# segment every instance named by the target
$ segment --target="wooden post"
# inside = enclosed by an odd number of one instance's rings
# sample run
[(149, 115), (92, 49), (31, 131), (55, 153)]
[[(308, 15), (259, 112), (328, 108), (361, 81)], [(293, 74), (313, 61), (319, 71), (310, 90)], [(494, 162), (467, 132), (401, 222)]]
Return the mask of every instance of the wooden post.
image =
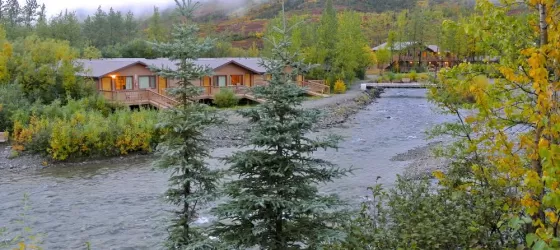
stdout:
[(0, 132), (0, 143), (6, 142), (8, 139), (8, 133), (6, 132)]

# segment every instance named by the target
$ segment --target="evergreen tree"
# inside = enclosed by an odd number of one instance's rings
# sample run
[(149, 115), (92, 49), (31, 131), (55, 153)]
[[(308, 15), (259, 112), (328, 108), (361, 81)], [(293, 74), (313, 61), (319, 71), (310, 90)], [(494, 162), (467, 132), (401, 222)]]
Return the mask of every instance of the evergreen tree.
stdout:
[(155, 41), (160, 42), (165, 40), (165, 32), (161, 19), (159, 8), (155, 7), (154, 6), (154, 11), (152, 16), (149, 21), (148, 27), (146, 31), (148, 39), (151, 41)]
[(89, 32), (90, 37), (89, 38), (92, 44), (93, 45), (98, 48), (102, 48), (106, 46), (110, 45), (110, 37), (106, 35), (106, 32), (109, 28), (109, 24), (107, 18), (107, 13), (102, 10), (101, 6), (99, 6), (96, 12), (92, 18), (91, 17), (91, 22), (89, 28)]
[(154, 43), (154, 49), (175, 62), (176, 69), (151, 67), (154, 72), (163, 77), (178, 80), (178, 87), (171, 90), (170, 94), (176, 98), (180, 103), (173, 108), (163, 112), (159, 128), (166, 132), (157, 148), (159, 159), (153, 164), (158, 168), (170, 170), (169, 188), (165, 195), (170, 203), (179, 207), (174, 216), (173, 223), (170, 227), (168, 241), (168, 249), (196, 249), (205, 248), (205, 244), (200, 242), (203, 238), (199, 229), (192, 224), (197, 219), (199, 207), (213, 198), (220, 175), (218, 171), (211, 170), (204, 161), (209, 155), (209, 148), (203, 132), (210, 126), (219, 121), (211, 112), (207, 106), (190, 100), (201, 93), (199, 87), (195, 86), (190, 83), (212, 73), (209, 67), (196, 65), (194, 61), (203, 53), (211, 49), (213, 41), (208, 39), (201, 42), (198, 35), (199, 29), (195, 24), (191, 24), (193, 12), (199, 4), (193, 4), (192, 0), (184, 1), (175, 0), (179, 12), (182, 16), (181, 23), (175, 26), (172, 40), (167, 43)]
[(304, 63), (296, 61), (299, 53), (290, 53), (289, 30), (284, 17), (283, 25), (274, 29), (281, 34), (281, 38), (267, 40), (274, 44), (272, 57), (260, 63), (272, 77), (268, 85), (254, 88), (254, 95), (267, 101), (253, 109), (242, 111), (241, 114), (250, 119), (251, 128), (249, 141), (253, 149), (239, 152), (226, 159), (232, 175), (240, 178), (225, 184), (225, 192), (230, 200), (214, 209), (219, 221), (212, 232), (226, 244), (235, 248), (245, 249), (255, 247), (262, 249), (280, 250), (305, 248), (317, 249), (321, 243), (331, 240), (339, 235), (334, 227), (342, 217), (336, 212), (341, 203), (336, 196), (321, 196), (316, 185), (329, 182), (344, 175), (349, 171), (336, 168), (329, 162), (311, 157), (314, 152), (321, 149), (335, 148), (338, 142), (338, 137), (329, 137), (325, 139), (311, 139), (306, 136), (318, 119), (318, 110), (305, 110), (300, 107), (305, 91), (295, 83), (296, 76), (309, 70)]
[(124, 28), (123, 34), (124, 32), (124, 40), (126, 41), (130, 41), (136, 38), (137, 38), (138, 30), (138, 24), (134, 18), (134, 16), (133, 12), (129, 11), (126, 16), (124, 20)]
[(124, 20), (120, 11), (116, 11), (112, 8), (111, 7), (107, 18), (108, 22), (108, 26), (109, 28), (106, 32), (110, 39), (110, 44), (113, 45), (120, 43), (123, 41)]
[(46, 5), (44, 4), (42, 4), (39, 11), (38, 10), (37, 16), (38, 14), (37, 21), (39, 22), (44, 21), (42, 22), (46, 22), (47, 18), (46, 17)]
[(4, 24), (5, 15), (6, 15), (5, 13), (7, 8), (7, 4), (6, 0), (0, 0), (0, 24)]
[(20, 6), (18, 0), (8, 0), (5, 8), (7, 23), (8, 23), (10, 28), (14, 28), (19, 24), (19, 20), (20, 10), (21, 12)]
[(22, 10), (23, 20), (23, 22), (26, 28), (30, 29), (32, 27), (33, 23), (33, 22), (37, 20), (38, 10), (40, 7), (37, 2), (36, 0), (26, 0), (26, 3)]
[(50, 37), (59, 40), (64, 40), (70, 42), (70, 46), (79, 47), (83, 46), (83, 37), (81, 33), (81, 25), (75, 12), (69, 12), (66, 10), (60, 13), (56, 16), (51, 19), (49, 28), (50, 32)]
[[(50, 31), (46, 16), (46, 8), (45, 4), (42, 4), (41, 8), (38, 14), (37, 24), (36, 27), (36, 31), (35, 31), (38, 36), (42, 38), (46, 38), (50, 37)], [(81, 37), (81, 34), (77, 34), (80, 35)]]

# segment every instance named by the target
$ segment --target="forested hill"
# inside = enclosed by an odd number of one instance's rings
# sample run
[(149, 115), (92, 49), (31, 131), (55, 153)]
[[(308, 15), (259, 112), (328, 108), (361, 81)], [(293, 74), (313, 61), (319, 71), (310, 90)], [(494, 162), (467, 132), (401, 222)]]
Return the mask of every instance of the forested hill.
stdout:
[[(278, 14), (282, 8), (279, 1), (265, 0), (248, 0), (225, 6), (221, 0), (211, 0), (205, 3), (199, 14), (199, 20), (204, 21), (220, 21), (234, 17), (238, 17), (242, 16), (251, 19), (268, 19), (272, 18)], [(421, 1), (426, 2), (427, 0), (334, 0), (335, 7), (340, 10), (352, 10), (362, 12), (373, 12), (378, 13), (390, 11), (397, 11), (414, 8)], [(326, 0), (285, 0), (285, 7), (288, 14), (299, 13), (309, 13), (318, 14), (324, 9)], [(476, 0), (428, 0), (433, 5), (472, 6)]]
[[(398, 14), (404, 11), (413, 11), (421, 6), (427, 6), (428, 11), (426, 21), (428, 26), (433, 24), (431, 35), (427, 40), (435, 40), (436, 33), (444, 18), (453, 20), (471, 11), (476, 0), (333, 0), (334, 6), (340, 13), (344, 11), (355, 11), (362, 14), (364, 31), (370, 45), (374, 46), (383, 42), (387, 39), (389, 31), (396, 28)], [(204, 3), (199, 11), (197, 21), (202, 24), (205, 35), (218, 36), (221, 41), (229, 41), (234, 48), (248, 49), (254, 46), (262, 48), (262, 40), (258, 37), (265, 32), (267, 23), (279, 14), (282, 8), (280, 1), (264, 0), (245, 0), (225, 7), (220, 0), (209, 0)], [(288, 16), (305, 16), (308, 22), (316, 22), (325, 8), (326, 0), (285, 0), (285, 8)], [(229, 43), (222, 46), (229, 47)], [(227, 51), (233, 48), (226, 48)]]
[[(83, 54), (87, 51), (92, 51), (104, 57), (157, 57), (148, 41), (167, 41), (170, 37), (172, 24), (176, 21), (176, 13), (170, 6), (143, 6), (150, 9), (151, 14), (145, 15), (146, 11), (136, 12), (104, 6), (87, 14), (80, 12), (80, 16), (72, 10), (65, 11), (53, 16), (47, 16), (48, 4), (40, 5), (38, 0), (27, 0), (23, 6), (16, 0), (0, 1), (0, 25), (5, 29), (7, 39), (13, 41), (33, 35), (43, 39), (52, 39), (66, 41)], [(346, 11), (355, 11), (360, 17), (362, 31), (369, 46), (374, 46), (386, 41), (390, 31), (422, 31), (423, 41), (436, 43), (443, 19), (455, 20), (472, 12), (473, 0), (333, 0), (334, 7), (340, 15)], [(280, 0), (204, 0), (197, 11), (196, 21), (201, 25), (201, 35), (217, 38), (216, 48), (205, 57), (259, 56), (259, 50), (263, 49), (263, 36), (266, 32), (267, 25), (281, 10)], [(317, 23), (324, 9), (326, 0), (285, 0), (286, 13), (291, 18), (300, 18), (309, 24)], [(400, 27), (397, 27), (399, 16), (403, 16)]]

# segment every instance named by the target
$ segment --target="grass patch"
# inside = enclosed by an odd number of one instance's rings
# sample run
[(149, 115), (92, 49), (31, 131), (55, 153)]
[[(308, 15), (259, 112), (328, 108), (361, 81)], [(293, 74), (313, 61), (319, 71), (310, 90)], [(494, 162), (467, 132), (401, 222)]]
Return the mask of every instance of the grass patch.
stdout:
[(322, 99), (325, 97), (319, 96), (307, 96), (306, 98), (305, 96), (305, 101), (310, 101)]

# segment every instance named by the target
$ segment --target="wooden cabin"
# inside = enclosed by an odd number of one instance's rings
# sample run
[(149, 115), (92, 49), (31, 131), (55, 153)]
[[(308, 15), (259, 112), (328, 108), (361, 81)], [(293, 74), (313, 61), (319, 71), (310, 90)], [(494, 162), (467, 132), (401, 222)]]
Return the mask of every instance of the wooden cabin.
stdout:
[(426, 68), (431, 71), (435, 71), (442, 68), (452, 67), (460, 63), (457, 57), (446, 51), (441, 51), (438, 45), (426, 45), (414, 42), (398, 42), (392, 45), (392, 49), (386, 42), (371, 49), (375, 52), (382, 49), (392, 50), (392, 59), (390, 63), (378, 66), (386, 70), (391, 70), (401, 72), (408, 72), (410, 71), (419, 65)]
[[(119, 58), (111, 59), (79, 60), (85, 70), (80, 76), (91, 77), (96, 82), (97, 88), (103, 96), (109, 100), (129, 105), (150, 105), (160, 108), (168, 108), (178, 103), (167, 95), (167, 89), (177, 87), (177, 80), (164, 78), (149, 69), (150, 65), (161, 68), (177, 69), (175, 63), (168, 59)], [(260, 58), (202, 58), (195, 61), (196, 65), (212, 68), (212, 74), (191, 82), (196, 86), (201, 86), (201, 95), (196, 98), (200, 101), (212, 100), (216, 94), (225, 89), (231, 89), (239, 98), (243, 98), (258, 102), (264, 101), (251, 96), (250, 88), (259, 85), (267, 84), (266, 70), (259, 63)], [(328, 87), (321, 83), (306, 81), (303, 76), (299, 76), (297, 80), (303, 86), (307, 87), (311, 95), (323, 95), (328, 92)]]

